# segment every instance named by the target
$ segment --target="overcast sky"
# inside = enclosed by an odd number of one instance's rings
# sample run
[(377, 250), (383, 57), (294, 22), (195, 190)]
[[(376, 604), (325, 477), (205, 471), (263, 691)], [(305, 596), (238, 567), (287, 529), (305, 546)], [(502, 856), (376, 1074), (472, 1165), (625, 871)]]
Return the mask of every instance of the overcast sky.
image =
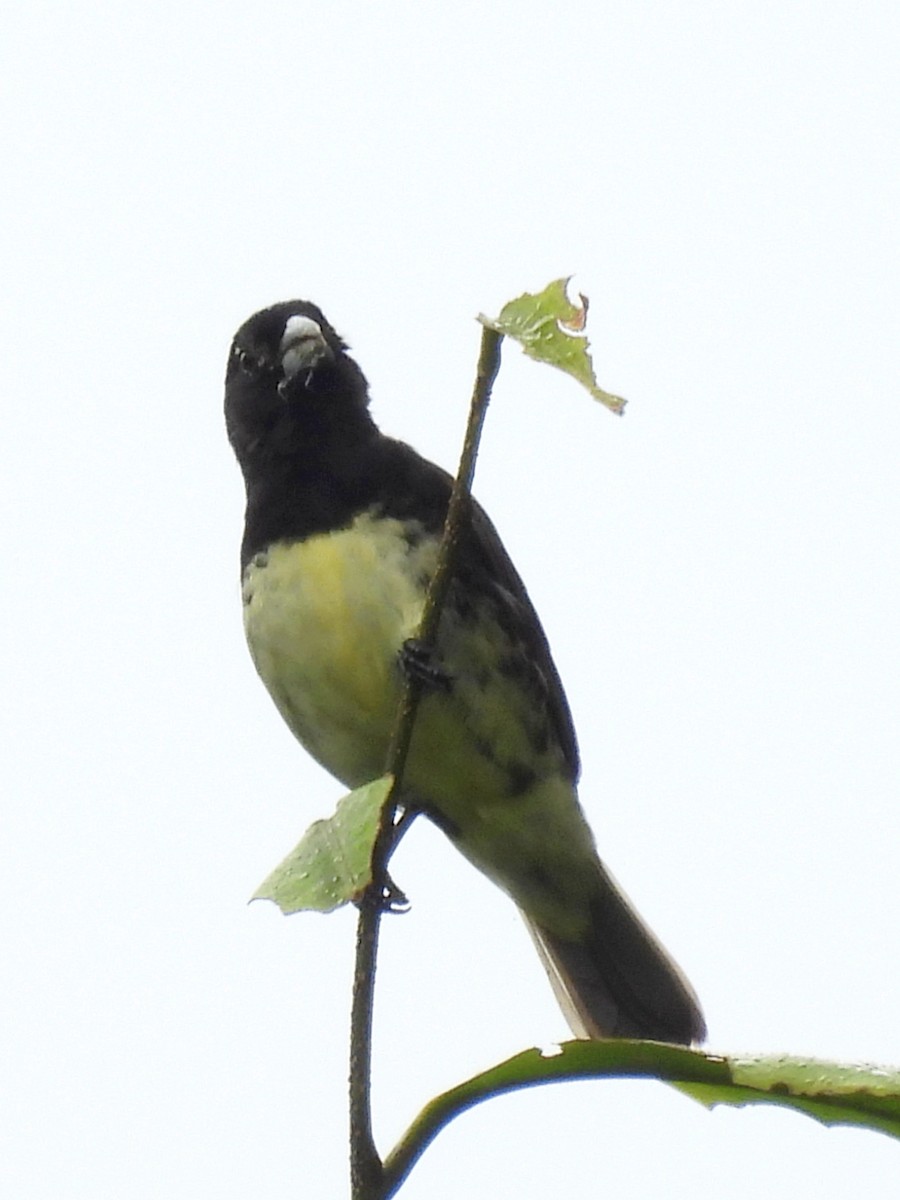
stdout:
[[(507, 3), (64, 3), (30, 0), (7, 11), (2, 32), (4, 363), (4, 795), (2, 1074), (8, 1097), (0, 1130), (1, 1191), (20, 1200), (235, 1200), (346, 1195), (346, 1046), (354, 915), (284, 917), (249, 894), (341, 791), (294, 743), (252, 670), (241, 627), (237, 560), (244, 492), (221, 426), (222, 373), (232, 332), (255, 308), (296, 295), (316, 301), (355, 348), (381, 425), (451, 469), (457, 461), (479, 337), (474, 315), (570, 271), (589, 296), (599, 382), (631, 402), (618, 420), (561, 376), (507, 348), (475, 481), (541, 612), (574, 712), (584, 759), (582, 796), (605, 858), (701, 993), (715, 1051), (787, 1052), (900, 1064), (898, 909), (900, 902), (900, 552), (900, 242), (900, 9), (879, 2)], [(783, 1110), (707, 1111), (658, 1084), (624, 1082), (538, 1089), (473, 1110), (440, 1136), (407, 1182), (404, 1198), (576, 1196), (829, 1199), (896, 1188), (900, 1146), (873, 1133), (826, 1129)], [(520, 1049), (567, 1034), (514, 908), (422, 822), (394, 862), (413, 913), (385, 922), (377, 1012), (375, 1123), (384, 1150), (431, 1094)]]

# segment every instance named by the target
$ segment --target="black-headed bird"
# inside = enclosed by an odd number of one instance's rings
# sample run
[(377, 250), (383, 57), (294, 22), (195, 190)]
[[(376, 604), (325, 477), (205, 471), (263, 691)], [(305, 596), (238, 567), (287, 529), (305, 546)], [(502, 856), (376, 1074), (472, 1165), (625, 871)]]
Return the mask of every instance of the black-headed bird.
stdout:
[[(370, 414), (367, 381), (346, 346), (315, 304), (292, 300), (258, 312), (237, 331), (228, 357), (225, 394), (226, 429), (246, 481), (247, 505), (241, 559), (245, 630), (253, 662), (287, 725), (311, 755), (349, 789), (381, 776), (403, 681), (404, 653), (416, 634), (436, 558), (452, 485), (451, 477), (405, 444), (381, 433)], [(523, 914), (572, 1031), (582, 1037), (630, 1036), (687, 1044), (705, 1037), (704, 1019), (691, 987), (603, 866), (577, 796), (579, 757), (570, 710), (543, 630), (521, 580), (488, 517), (473, 499), (454, 562), (454, 573), (429, 668), (435, 678), (420, 702), (402, 783), (402, 803), (431, 817), (466, 858), (507, 893)]]

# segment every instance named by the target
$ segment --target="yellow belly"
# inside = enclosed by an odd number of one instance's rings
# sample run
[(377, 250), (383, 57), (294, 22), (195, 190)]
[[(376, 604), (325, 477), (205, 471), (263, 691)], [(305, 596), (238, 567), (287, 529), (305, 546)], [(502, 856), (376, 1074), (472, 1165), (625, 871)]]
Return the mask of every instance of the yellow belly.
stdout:
[(397, 656), (404, 641), (415, 634), (425, 597), (420, 581), (434, 569), (435, 543), (423, 540), (417, 548), (410, 545), (399, 521), (360, 516), (349, 529), (313, 537), (301, 543), (278, 543), (247, 565), (243, 585), (245, 630), (253, 661), (287, 724), (312, 755), (350, 788), (382, 773), (387, 742), (401, 687)]

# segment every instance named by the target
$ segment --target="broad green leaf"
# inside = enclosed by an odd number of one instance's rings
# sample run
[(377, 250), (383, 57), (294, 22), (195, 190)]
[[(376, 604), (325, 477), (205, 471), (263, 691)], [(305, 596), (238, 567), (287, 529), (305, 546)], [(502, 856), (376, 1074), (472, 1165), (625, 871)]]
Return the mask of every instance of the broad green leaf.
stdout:
[(568, 276), (552, 282), (539, 294), (526, 293), (506, 304), (495, 320), (482, 315), (478, 318), (484, 325), (519, 342), (528, 356), (557, 367), (572, 376), (588, 390), (593, 397), (618, 414), (622, 414), (626, 401), (605, 391), (597, 384), (587, 338), (584, 334), (588, 309), (588, 299), (580, 294), (580, 305), (573, 304), (567, 293)]
[(678, 1085), (681, 1090), (709, 1107), (723, 1103), (741, 1106), (748, 1103), (769, 1103), (794, 1109), (829, 1125), (840, 1124), (858, 1125), (900, 1137), (900, 1071), (867, 1064), (842, 1064), (788, 1056), (750, 1058), (728, 1058), (730, 1081), (726, 1087), (681, 1081)]
[(809, 1115), (824, 1123), (862, 1126), (900, 1138), (900, 1072), (872, 1066), (843, 1065), (789, 1057), (729, 1058), (656, 1042), (614, 1039), (607, 1041), (570, 1041), (547, 1053), (534, 1049), (522, 1052), (433, 1099), (419, 1114), (385, 1162), (387, 1185), (384, 1196), (392, 1195), (441, 1128), (470, 1107), (495, 1096), (544, 1083), (601, 1078), (652, 1078), (671, 1084), (706, 1105), (772, 1103)]
[(273, 900), (285, 914), (306, 910), (329, 912), (356, 898), (372, 880), (371, 860), (382, 808), (390, 793), (394, 777), (387, 775), (355, 790), (341, 799), (332, 817), (317, 821), (309, 828), (298, 845), (270, 874), (251, 898)]

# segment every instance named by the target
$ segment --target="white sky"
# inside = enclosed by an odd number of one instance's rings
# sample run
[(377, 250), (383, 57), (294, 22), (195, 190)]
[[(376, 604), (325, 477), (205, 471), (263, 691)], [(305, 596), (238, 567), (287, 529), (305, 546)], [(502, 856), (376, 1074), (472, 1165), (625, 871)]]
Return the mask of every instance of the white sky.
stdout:
[[(253, 673), (241, 631), (237, 568), (243, 490), (221, 426), (221, 382), (231, 333), (256, 307), (295, 295), (315, 299), (355, 347), (383, 425), (451, 468), (457, 459), (479, 335), (474, 315), (572, 270), (592, 299), (592, 336), (601, 384), (631, 400), (618, 421), (561, 377), (507, 350), (476, 483), (533, 593), (569, 691), (584, 755), (583, 797), (605, 858), (697, 985), (718, 1051), (784, 1051), (900, 1064), (899, 566), (900, 205), (900, 9), (888, 3), (456, 3), (27, 3), (7, 12), (2, 36), (4, 361), (3, 489), (6, 854), (0, 884), (5, 966), (0, 1008), (5, 1113), (0, 1125), (0, 1191), (20, 1199), (344, 1196), (346, 1035), (354, 917), (283, 917), (246, 897), (340, 791), (294, 744)], [(547, 1195), (830, 1199), (895, 1188), (900, 1147), (871, 1133), (826, 1130), (784, 1111), (706, 1111), (659, 1085), (620, 1082), (540, 1089), (478, 1108), (442, 1134), (406, 1184), (404, 1200)], [(430, 1095), (520, 1048), (566, 1034), (545, 979), (512, 907), (425, 825), (411, 835), (394, 865), (415, 906), (410, 916), (386, 922), (377, 1021), (377, 1126), (384, 1149)]]

